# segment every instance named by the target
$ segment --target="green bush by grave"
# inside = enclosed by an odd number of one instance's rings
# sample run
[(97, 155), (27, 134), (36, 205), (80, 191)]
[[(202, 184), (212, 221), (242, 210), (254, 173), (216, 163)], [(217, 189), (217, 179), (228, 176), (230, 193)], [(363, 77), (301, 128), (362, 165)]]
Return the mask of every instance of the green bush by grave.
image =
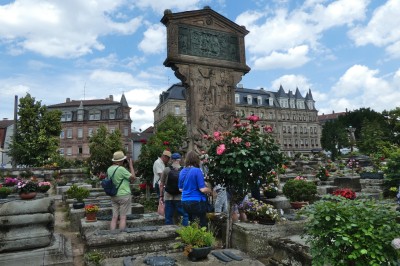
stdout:
[(313, 258), (313, 265), (330, 265), (334, 266), (345, 265), (363, 266), (368, 265), (396, 265), (399, 254), (391, 245), (391, 241), (395, 238), (399, 236), (400, 226), (396, 221), (397, 214), (389, 204), (376, 201), (372, 199), (361, 199), (351, 200), (340, 197), (330, 195), (326, 195), (322, 199), (304, 209), (302, 213), (309, 216), (309, 221), (305, 226), (305, 232), (303, 236), (310, 245), (310, 251)]

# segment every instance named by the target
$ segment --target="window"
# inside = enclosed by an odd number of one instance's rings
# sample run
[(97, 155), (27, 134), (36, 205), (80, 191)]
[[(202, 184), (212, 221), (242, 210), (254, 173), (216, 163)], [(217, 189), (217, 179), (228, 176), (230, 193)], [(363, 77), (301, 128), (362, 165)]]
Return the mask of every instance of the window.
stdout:
[(314, 139), (311, 139), (311, 145), (314, 146)]
[(291, 100), (290, 102), (290, 106), (291, 108), (295, 108), (294, 100)]
[(303, 127), (300, 126), (300, 133), (303, 133)]
[(64, 155), (64, 148), (60, 148), (59, 150), (59, 154), (62, 155)]
[(100, 116), (101, 112), (98, 110), (91, 110), (89, 113), (89, 120), (100, 120)]
[(70, 112), (63, 112), (61, 116), (61, 121), (71, 121), (72, 119), (72, 113)]
[(281, 114), (281, 119), (284, 120), (285, 120), (285, 114)]
[(290, 118), (289, 114), (287, 114), (287, 120), (291, 119)]
[(308, 139), (305, 139), (305, 145), (308, 146)]
[(77, 131), (77, 137), (79, 138), (83, 138), (83, 128), (78, 128)]
[(129, 119), (129, 113), (124, 113), (124, 119)]
[(65, 133), (63, 129), (60, 133), (60, 139), (64, 139), (65, 137)]
[(93, 128), (89, 128), (88, 131), (88, 137), (92, 137), (93, 133)]
[(239, 115), (239, 111), (237, 110), (235, 110), (235, 116), (238, 117)]
[(269, 99), (269, 106), (273, 106), (273, 99), (271, 96)]
[(67, 155), (70, 155), (68, 156), (72, 155), (72, 147), (68, 147), (67, 150)]
[(317, 129), (318, 128), (314, 127), (314, 133), (317, 134)]
[(176, 105), (175, 108), (175, 115), (180, 115), (181, 111), (180, 113), (180, 106)]
[(127, 145), (125, 145), (125, 150), (128, 151), (129, 151), (129, 146)]
[(263, 119), (264, 117), (264, 112), (260, 112), (259, 117), (260, 115), (260, 119)]
[(298, 146), (298, 140), (296, 138), (295, 142), (295, 146)]
[(109, 127), (109, 133), (114, 133), (115, 131), (115, 127)]
[(296, 116), (294, 114), (293, 116), (293, 120), (296, 120)]
[(294, 133), (297, 133), (297, 127), (295, 125), (293, 129)]
[(286, 133), (286, 126), (283, 126), (283, 133)]
[(109, 119), (115, 119), (116, 111), (114, 110), (110, 110), (109, 113)]
[(307, 133), (307, 127), (304, 127), (304, 133)]
[(269, 114), (269, 117), (268, 118), (272, 120), (273, 119), (273, 115), (271, 111)]
[(310, 134), (313, 134), (313, 129), (314, 128), (310, 127)]
[(80, 156), (83, 152), (83, 150), (81, 146), (79, 146), (78, 149), (78, 153)]
[(291, 127), (289, 126), (287, 127), (288, 133), (291, 133)]
[(239, 94), (235, 94), (235, 103), (240, 103), (240, 95)]
[(72, 138), (72, 129), (68, 128), (70, 129), (67, 129), (67, 138)]
[(262, 98), (263, 97), (259, 96), (257, 98), (257, 103), (258, 105), (262, 105)]
[(129, 132), (129, 128), (127, 127), (125, 127), (124, 130), (124, 136), (128, 136)]
[(245, 113), (244, 110), (241, 110), (241, 117), (245, 117)]
[(83, 110), (78, 110), (77, 113), (77, 120), (79, 121), (83, 121), (83, 118), (84, 114)]
[(253, 96), (249, 95), (247, 97), (247, 102), (249, 105), (252, 104), (252, 97)]

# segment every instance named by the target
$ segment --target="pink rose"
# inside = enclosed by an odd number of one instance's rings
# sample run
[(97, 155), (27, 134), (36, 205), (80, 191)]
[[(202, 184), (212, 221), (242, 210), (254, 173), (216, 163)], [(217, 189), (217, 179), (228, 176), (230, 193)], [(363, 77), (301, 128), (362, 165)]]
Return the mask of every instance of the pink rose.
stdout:
[(246, 142), (245, 145), (248, 149), (251, 145), (251, 143), (250, 142)]
[(218, 155), (222, 155), (226, 149), (225, 144), (220, 144), (217, 148), (216, 152)]
[(257, 123), (255, 122), (259, 121), (259, 117), (255, 115), (252, 115), (247, 118), (247, 119), (251, 121), (253, 123)]
[(273, 130), (274, 129), (270, 126), (268, 125), (264, 127), (264, 131), (269, 132), (267, 133), (271, 133)]

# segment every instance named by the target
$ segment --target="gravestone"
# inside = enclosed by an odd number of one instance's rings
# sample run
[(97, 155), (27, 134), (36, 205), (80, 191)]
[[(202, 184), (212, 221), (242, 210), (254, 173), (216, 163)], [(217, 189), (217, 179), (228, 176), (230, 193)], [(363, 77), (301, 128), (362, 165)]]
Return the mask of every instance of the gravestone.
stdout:
[(185, 89), (185, 93), (187, 113), (187, 129), (188, 143), (184, 148), (200, 153), (203, 147), (203, 135), (209, 135), (217, 130), (224, 131), (230, 129), (233, 123), (233, 118), (235, 114), (235, 87), (244, 74), (248, 73), (251, 69), (246, 65), (244, 37), (249, 33), (244, 27), (240, 26), (208, 7), (200, 10), (173, 13), (169, 10), (165, 11), (161, 21), (167, 28), (167, 57), (163, 64), (173, 69), (176, 77), (180, 79)]

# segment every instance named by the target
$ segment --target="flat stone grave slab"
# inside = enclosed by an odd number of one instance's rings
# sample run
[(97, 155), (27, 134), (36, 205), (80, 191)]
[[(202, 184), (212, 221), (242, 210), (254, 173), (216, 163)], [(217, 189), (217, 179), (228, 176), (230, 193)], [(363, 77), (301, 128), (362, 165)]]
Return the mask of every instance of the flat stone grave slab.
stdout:
[(174, 250), (174, 245), (179, 241), (175, 239), (178, 236), (176, 232), (179, 226), (171, 225), (164, 225), (162, 226), (148, 226), (128, 228), (123, 231), (117, 230), (97, 230), (85, 233), (85, 242), (86, 252), (98, 252), (108, 258), (124, 257), (153, 252), (162, 252), (166, 253)]
[(73, 262), (72, 248), (70, 240), (64, 236), (59, 234), (54, 234), (53, 239), (50, 245), (42, 248), (32, 249), (24, 251), (17, 251), (2, 253), (0, 253), (0, 265), (14, 266), (29, 265), (45, 265), (70, 266), (74, 265)]
[(360, 192), (361, 190), (360, 177), (352, 176), (351, 177), (347, 176), (344, 177), (338, 177), (334, 179), (334, 186), (336, 186), (340, 188), (350, 188), (356, 192)]
[[(74, 209), (72, 208), (72, 204), (70, 204), (69, 207), (69, 216), (71, 229), (74, 231), (79, 231), (80, 226), (81, 222), (81, 219), (85, 217), (85, 210), (83, 209)], [(94, 204), (99, 205), (100, 209), (98, 213), (99, 216), (107, 215), (111, 215), (112, 213), (111, 201), (103, 202), (101, 201)], [(131, 212), (133, 214), (143, 214), (144, 212), (144, 206), (138, 203), (132, 203), (132, 207)], [(86, 203), (84, 204), (88, 204), (90, 203)]]
[[(161, 216), (157, 213), (148, 213), (144, 214), (133, 214), (127, 216), (127, 228), (131, 228), (147, 226), (159, 226), (164, 225), (165, 221), (163, 216)], [(86, 222), (85, 218), (82, 218), (80, 222), (81, 225), (80, 230), (82, 237), (84, 238), (90, 233), (96, 230), (105, 230), (109, 229), (110, 225), (111, 218), (111, 214), (107, 216), (100, 216), (96, 222)]]
[[(175, 252), (167, 254), (163, 252), (159, 252), (146, 254), (142, 254), (133, 256), (129, 256), (117, 258), (109, 258), (104, 260), (99, 264), (102, 266), (119, 266), (124, 265), (128, 266), (133, 265), (138, 266), (149, 266), (144, 261), (150, 258), (155, 257), (161, 257), (159, 256), (170, 258), (175, 260), (175, 266), (199, 265), (204, 266), (211, 265), (209, 266), (219, 265), (223, 265), (240, 266), (244, 265), (249, 266), (259, 266), (266, 265), (261, 262), (248, 256), (248, 255), (236, 249), (223, 249), (225, 251), (229, 251), (234, 254), (243, 258), (241, 261), (233, 260), (227, 263), (218, 260), (215, 256), (210, 253), (206, 259), (200, 261), (192, 262), (181, 252)], [(219, 249), (211, 251), (218, 252), (224, 251)], [(126, 263), (130, 261), (132, 263), (130, 264), (124, 264), (124, 260)]]

